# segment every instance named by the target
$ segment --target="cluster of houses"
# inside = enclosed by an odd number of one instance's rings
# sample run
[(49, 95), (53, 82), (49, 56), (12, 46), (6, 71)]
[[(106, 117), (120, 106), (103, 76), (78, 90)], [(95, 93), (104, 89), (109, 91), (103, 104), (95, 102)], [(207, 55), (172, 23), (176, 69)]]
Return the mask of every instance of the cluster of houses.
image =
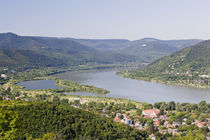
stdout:
[[(3, 96), (3, 100), (8, 100), (6, 101), (12, 100), (12, 99), (6, 96)], [(15, 100), (22, 100), (21, 97), (17, 96), (16, 98), (15, 96)]]
[(133, 123), (133, 122), (130, 117), (126, 114), (117, 113), (115, 118), (114, 119), (115, 122), (120, 122), (130, 125), (134, 124)]
[[(182, 132), (179, 132), (177, 128), (183, 125), (187, 125), (186, 123), (187, 119), (186, 118), (181, 121), (183, 122), (179, 122), (173, 121), (175, 122), (170, 123), (169, 118), (166, 114), (169, 112), (165, 111), (164, 111), (163, 115), (159, 115), (160, 111), (161, 110), (156, 109), (152, 108), (154, 109), (143, 110), (142, 112), (142, 116), (138, 116), (138, 118), (142, 118), (142, 117), (147, 119), (151, 119), (153, 120), (153, 124), (156, 129), (160, 132), (158, 133), (164, 134), (168, 133), (173, 135), (177, 135), (181, 133)], [(131, 120), (129, 116), (125, 114), (123, 114), (117, 113), (115, 118), (114, 119), (115, 122), (121, 122), (129, 125), (135, 127), (140, 130), (146, 129), (146, 128), (148, 124), (146, 122), (145, 124), (141, 122), (137, 119), (133, 121), (134, 120)], [(202, 122), (198, 121), (200, 120), (196, 120), (191, 124), (194, 124), (201, 128), (207, 125), (208, 124), (210, 124), (210, 118), (206, 119), (206, 121)], [(210, 130), (210, 127), (209, 128)]]

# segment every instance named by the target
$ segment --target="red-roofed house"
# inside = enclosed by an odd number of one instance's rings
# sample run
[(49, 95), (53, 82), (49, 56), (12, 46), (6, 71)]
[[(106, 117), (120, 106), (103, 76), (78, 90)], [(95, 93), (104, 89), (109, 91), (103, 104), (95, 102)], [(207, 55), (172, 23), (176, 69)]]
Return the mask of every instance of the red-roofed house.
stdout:
[(160, 126), (160, 122), (161, 121), (157, 120), (153, 122), (154, 124), (154, 126)]
[(120, 118), (119, 117), (115, 117), (114, 120), (116, 122), (121, 122)]
[(201, 122), (197, 124), (198, 128), (199, 126), (200, 128), (205, 126), (206, 122)]
[(147, 116), (151, 118), (153, 118), (157, 117), (157, 116), (160, 112), (160, 110), (156, 109), (150, 109), (146, 110), (143, 110), (142, 114), (145, 116)]

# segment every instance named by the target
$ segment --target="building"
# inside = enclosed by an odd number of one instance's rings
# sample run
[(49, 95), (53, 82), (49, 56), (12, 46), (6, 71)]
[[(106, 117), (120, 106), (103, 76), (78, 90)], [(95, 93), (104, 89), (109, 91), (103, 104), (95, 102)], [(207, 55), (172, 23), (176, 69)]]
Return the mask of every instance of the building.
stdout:
[(205, 126), (206, 122), (201, 122), (196, 125), (200, 128)]
[(181, 122), (173, 122), (172, 125), (172, 127), (176, 127), (181, 126)]
[(131, 125), (132, 123), (132, 119), (131, 121), (130, 117), (125, 114), (123, 114), (123, 119), (120, 121), (122, 122), (126, 124), (127, 124)]
[(160, 126), (160, 121), (158, 120), (156, 120), (152, 123), (154, 123), (154, 126)]
[(170, 119), (165, 115), (160, 115), (159, 119), (167, 121), (168, 120)]
[(146, 110), (143, 110), (142, 114), (145, 116), (147, 116), (151, 118), (153, 118), (157, 117), (157, 116), (160, 112), (160, 110), (156, 109), (150, 109)]
[(5, 74), (1, 74), (1, 77), (6, 79), (7, 77), (7, 75)]
[(143, 124), (141, 122), (137, 121), (135, 123), (135, 127), (143, 127)]
[(114, 119), (115, 122), (121, 122), (120, 118), (116, 116)]
[(3, 100), (7, 100), (7, 101), (11, 100), (11, 99), (7, 97), (3, 97)]

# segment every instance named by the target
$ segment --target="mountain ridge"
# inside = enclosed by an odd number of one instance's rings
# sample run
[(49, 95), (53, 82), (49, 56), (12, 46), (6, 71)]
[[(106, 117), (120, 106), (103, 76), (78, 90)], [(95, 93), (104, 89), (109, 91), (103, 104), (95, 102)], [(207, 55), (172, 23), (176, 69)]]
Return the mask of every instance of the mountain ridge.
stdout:
[[(124, 55), (116, 53), (109, 53), (99, 52), (99, 51), (95, 49), (81, 44), (73, 40), (66, 39), (62, 38), (40, 37), (22, 36), (17, 35), (13, 33), (1, 33), (0, 36), (0, 47), (1, 53), (3, 53), (6, 51), (2, 51), (6, 49), (10, 52), (10, 55), (12, 51), (14, 55), (14, 50), (19, 51), (16, 53), (20, 54), (20, 51), (25, 51), (26, 53), (26, 50), (31, 51), (32, 54), (33, 52), (34, 59), (39, 57), (44, 56), (49, 60), (53, 59), (54, 60), (62, 62), (63, 66), (67, 65), (78, 65), (90, 63), (95, 64), (103, 64), (124, 63), (136, 61), (140, 61), (136, 57), (127, 55)], [(31, 59), (30, 56), (25, 53), (22, 52), (22, 54), (25, 54), (27, 59)], [(8, 57), (4, 57), (5, 62), (12, 62), (6, 58)], [(55, 62), (51, 62), (53, 67), (54, 66), (58, 66), (53, 64)], [(22, 59), (20, 59), (16, 57), (17, 62)], [(7, 56), (7, 54), (2, 54), (2, 57), (3, 56)], [(35, 65), (38, 63), (33, 63), (30, 65)], [(39, 55), (40, 56), (35, 56), (35, 54)], [(22, 65), (22, 62), (18, 63)], [(13, 65), (11, 64), (13, 63), (9, 64), (7, 65)], [(23, 55), (20, 56), (23, 58)], [(26, 62), (25, 59), (24, 62)]]

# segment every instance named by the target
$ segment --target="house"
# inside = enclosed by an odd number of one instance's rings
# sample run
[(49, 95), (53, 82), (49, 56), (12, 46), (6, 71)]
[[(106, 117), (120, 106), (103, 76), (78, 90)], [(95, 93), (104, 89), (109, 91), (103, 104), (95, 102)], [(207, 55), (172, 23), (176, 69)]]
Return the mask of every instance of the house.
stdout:
[(178, 135), (179, 134), (178, 129), (168, 129), (168, 133), (169, 133), (173, 135)]
[(206, 122), (201, 122), (196, 125), (200, 128), (205, 126)]
[(143, 124), (141, 122), (137, 121), (135, 123), (135, 127), (143, 127)]
[(22, 98), (20, 97), (15, 97), (15, 100), (20, 100)]
[(160, 121), (158, 120), (156, 120), (152, 123), (154, 123), (154, 126), (160, 126)]
[(115, 122), (121, 122), (120, 118), (116, 116), (114, 119)]
[(165, 121), (164, 124), (165, 127), (168, 128), (172, 126), (170, 124), (169, 121)]
[(102, 112), (104, 112), (104, 113), (108, 111), (105, 109), (103, 109)]
[(206, 122), (210, 124), (210, 118), (208, 118), (207, 117)]
[(199, 120), (195, 120), (194, 124), (196, 125), (200, 123), (200, 121)]
[(149, 138), (152, 140), (156, 140), (155, 136), (153, 135), (155, 134), (151, 134), (150, 136), (149, 134)]
[(125, 114), (123, 114), (123, 119), (120, 121), (122, 122), (126, 124), (132, 125), (131, 124), (133, 123), (129, 116), (128, 116)]
[(161, 129), (160, 128), (159, 133), (164, 134), (166, 134), (167, 130), (168, 129)]
[(10, 100), (11, 100), (11, 99), (7, 97), (3, 97), (3, 100), (8, 100), (6, 101)]
[(7, 75), (5, 74), (1, 74), (1, 77), (6, 79), (7, 77)]
[(204, 78), (210, 78), (210, 76), (208, 75), (202, 75), (199, 77)]
[(143, 110), (142, 114), (145, 116), (147, 116), (151, 118), (153, 118), (157, 117), (157, 116), (160, 112), (160, 110), (156, 109), (150, 109), (146, 110)]
[(123, 115), (121, 113), (117, 113), (116, 116), (119, 117)]
[(168, 120), (170, 119), (165, 115), (160, 115), (159, 119), (167, 121)]
[(176, 127), (181, 126), (181, 123), (179, 122), (173, 122), (172, 125), (172, 127)]

